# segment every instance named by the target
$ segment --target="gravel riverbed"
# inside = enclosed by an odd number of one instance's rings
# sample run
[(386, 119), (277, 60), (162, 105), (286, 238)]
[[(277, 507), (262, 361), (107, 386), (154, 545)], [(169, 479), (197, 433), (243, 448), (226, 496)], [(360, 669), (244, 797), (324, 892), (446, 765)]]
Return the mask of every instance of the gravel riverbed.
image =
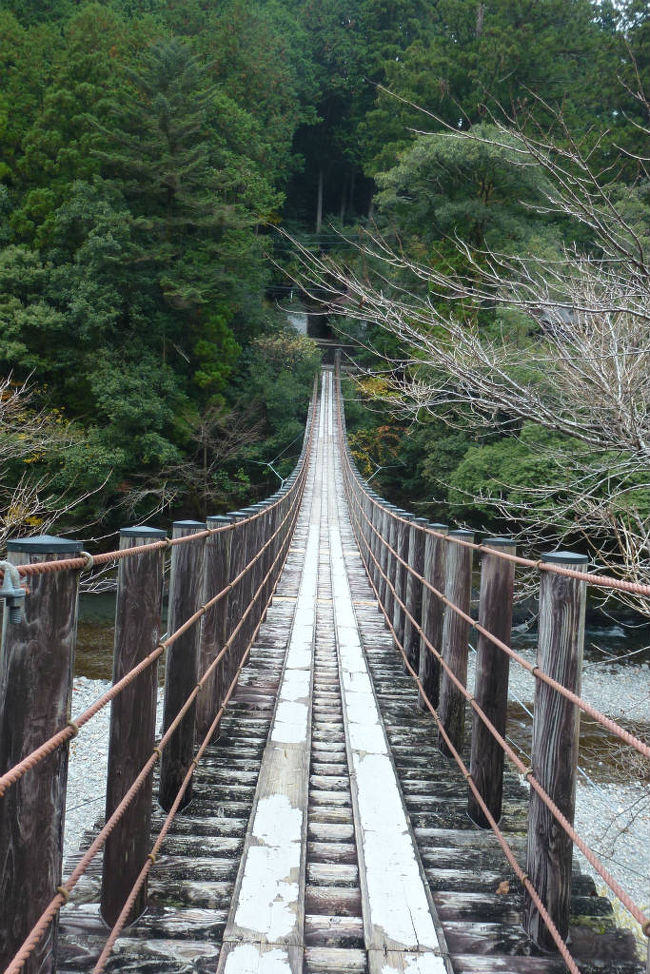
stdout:
[[(635, 780), (619, 767), (614, 775), (604, 760), (601, 774), (598, 768), (587, 777), (584, 772), (578, 777), (576, 823), (579, 833), (601, 858), (604, 864), (639, 906), (650, 908), (650, 787), (646, 767), (645, 784)], [(104, 796), (106, 773), (110, 706), (106, 706), (80, 733), (71, 743), (65, 835), (65, 856), (78, 850), (83, 834), (104, 813)], [(583, 697), (610, 717), (631, 720), (650, 728), (650, 667), (646, 664), (592, 664), (586, 663), (583, 677)], [(110, 685), (104, 681), (77, 677), (74, 682), (72, 714), (74, 719)], [(511, 668), (511, 693), (518, 706), (530, 709), (534, 694), (534, 678), (514, 663)], [(519, 651), (530, 661), (534, 661), (534, 648), (527, 647)], [(600, 889), (602, 882), (581, 856), (583, 869), (593, 874)], [(470, 654), (469, 686), (473, 687), (473, 654)], [(163, 709), (159, 702), (159, 717)]]

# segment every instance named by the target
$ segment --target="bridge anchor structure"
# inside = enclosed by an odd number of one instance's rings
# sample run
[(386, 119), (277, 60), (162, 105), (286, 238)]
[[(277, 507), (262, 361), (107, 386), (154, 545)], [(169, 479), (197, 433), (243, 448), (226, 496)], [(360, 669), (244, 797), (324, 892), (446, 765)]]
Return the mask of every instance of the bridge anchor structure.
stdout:
[[(325, 369), (310, 411), (301, 461), (281, 491), (262, 504), (202, 523), (178, 522), (170, 539), (153, 529), (128, 528), (113, 559), (120, 565), (116, 635), (110, 768), (105, 820), (80, 840), (80, 852), (62, 865), (60, 842), (68, 742), (93, 718), (89, 712), (68, 720), (77, 580), (89, 557), (75, 548), (38, 557), (15, 546), (12, 556), (30, 585), (23, 623), (5, 627), (0, 677), (0, 726), (7, 742), (0, 767), (0, 883), (0, 968), (6, 971), (273, 974), (364, 972), (371, 974), (560, 974), (564, 972), (638, 974), (645, 970), (631, 933), (615, 927), (611, 905), (573, 862), (573, 802), (577, 715), (587, 704), (578, 696), (586, 567), (574, 556), (556, 555), (539, 565), (543, 591), (534, 748), (530, 767), (507, 750), (507, 673), (517, 655), (509, 646), (514, 570), (521, 561), (509, 539), (489, 539), (480, 546), (472, 534), (435, 525), (388, 505), (361, 479), (347, 450), (337, 372)], [(38, 727), (22, 743), (12, 731), (20, 714), (23, 728), (43, 692), (33, 654), (64, 652), (67, 662)], [(162, 562), (172, 552), (169, 632), (161, 638)], [(155, 738), (156, 665), (166, 660), (163, 736)], [(477, 686), (467, 690), (468, 637), (478, 634)], [(476, 549), (482, 556), (478, 620), (469, 610)], [(630, 748), (648, 747), (628, 733)]]

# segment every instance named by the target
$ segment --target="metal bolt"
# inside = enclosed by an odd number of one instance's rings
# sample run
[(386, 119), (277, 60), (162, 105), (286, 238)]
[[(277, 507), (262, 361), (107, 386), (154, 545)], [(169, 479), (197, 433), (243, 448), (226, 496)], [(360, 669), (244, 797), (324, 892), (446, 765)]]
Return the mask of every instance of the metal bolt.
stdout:
[(21, 622), (23, 617), (23, 610), (26, 593), (22, 587), (19, 574), (16, 566), (6, 561), (0, 563), (0, 567), (4, 572), (3, 584), (0, 588), (0, 601), (4, 600), (8, 611), (8, 622), (11, 624), (17, 624)]

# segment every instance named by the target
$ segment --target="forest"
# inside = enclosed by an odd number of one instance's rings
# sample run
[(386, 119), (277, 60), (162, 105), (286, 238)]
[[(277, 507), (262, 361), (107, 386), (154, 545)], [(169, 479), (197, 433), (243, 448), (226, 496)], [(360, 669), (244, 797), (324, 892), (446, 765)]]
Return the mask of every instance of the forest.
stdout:
[[(493, 530), (516, 530), (534, 519), (544, 539), (590, 537), (611, 561), (635, 573), (647, 553), (650, 494), (645, 434), (648, 370), (650, 12), (644, 0), (429, 0), (110, 0), (2, 0), (0, 24), (0, 537), (41, 530), (109, 532), (121, 523), (168, 512), (199, 517), (224, 511), (274, 487), (295, 459), (319, 353), (315, 343), (288, 327), (283, 302), (296, 291), (309, 309), (330, 312), (330, 325), (358, 344), (363, 377), (347, 390), (352, 444), (359, 467), (390, 497), (428, 516)], [(636, 355), (637, 377), (626, 376), (610, 411), (621, 422), (599, 436), (581, 415), (608, 374), (582, 382), (556, 370), (557, 361), (581, 359), (585, 346), (570, 344), (576, 309), (597, 304), (567, 291), (567, 279), (589, 281), (601, 315), (607, 282), (590, 274), (603, 266), (625, 270), (621, 293), (635, 289), (633, 311), (606, 292), (619, 323), (632, 315), (622, 356)], [(472, 372), (471, 355), (482, 355), (487, 340), (510, 356), (500, 386), (486, 367)], [(635, 406), (627, 427), (620, 417), (627, 401)], [(528, 391), (524, 405), (512, 397), (514, 388)], [(594, 335), (593, 316), (581, 331)], [(616, 536), (605, 552), (601, 538)]]

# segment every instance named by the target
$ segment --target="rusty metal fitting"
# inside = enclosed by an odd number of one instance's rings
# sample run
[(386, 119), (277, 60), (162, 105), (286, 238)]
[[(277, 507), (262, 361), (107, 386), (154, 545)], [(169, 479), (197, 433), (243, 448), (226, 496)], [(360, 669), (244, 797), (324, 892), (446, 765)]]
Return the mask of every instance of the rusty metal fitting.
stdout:
[(81, 569), (82, 572), (91, 571), (93, 568), (95, 563), (95, 559), (93, 555), (86, 551), (83, 550), (79, 552), (79, 557), (85, 558), (85, 563)]

